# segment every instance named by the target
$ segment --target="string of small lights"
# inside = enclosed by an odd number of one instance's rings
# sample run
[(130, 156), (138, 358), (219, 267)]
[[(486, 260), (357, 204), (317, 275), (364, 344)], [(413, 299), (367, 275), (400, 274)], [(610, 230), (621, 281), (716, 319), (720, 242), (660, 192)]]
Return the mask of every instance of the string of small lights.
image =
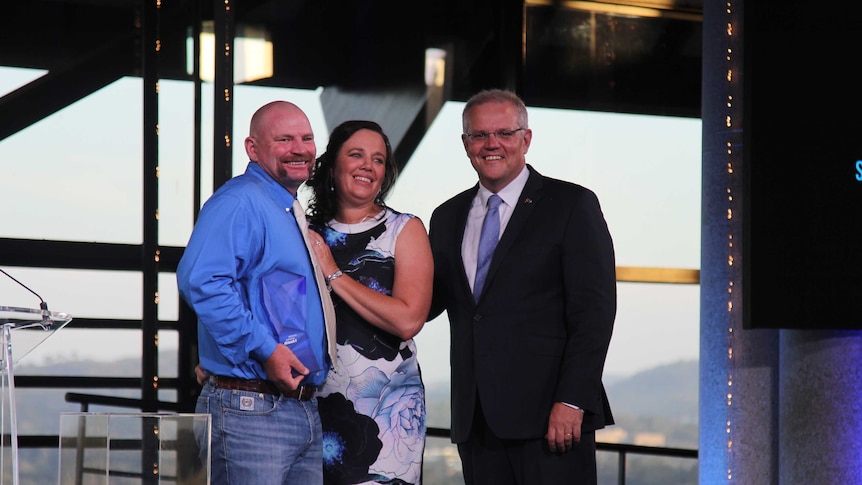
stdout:
[[(152, 92), (150, 96), (145, 95), (144, 117), (146, 126), (152, 126), (152, 132), (146, 136), (150, 139), (145, 141), (145, 166), (148, 174), (145, 178), (145, 211), (153, 216), (145, 229), (149, 237), (144, 236), (145, 241), (158, 241), (158, 226), (160, 217), (158, 203), (158, 184), (160, 176), (160, 169), (158, 151), (160, 132), (158, 101), (160, 91), (159, 60), (162, 46), (161, 37), (161, 0), (153, 0), (144, 13), (145, 33), (146, 45), (151, 45), (153, 50), (147, 57), (142, 77), (146, 86), (152, 86)], [(148, 263), (150, 267), (145, 276), (145, 291), (152, 290), (152, 304), (145, 305), (143, 337), (152, 339), (153, 361), (144, 365), (151, 370), (151, 389), (145, 392), (144, 396), (154, 401), (158, 398), (159, 381), (158, 368), (158, 347), (159, 343), (158, 318), (158, 307), (160, 300), (158, 281), (160, 250), (157, 242), (151, 245), (145, 244), (152, 255), (152, 261)], [(150, 474), (154, 477), (160, 477), (160, 461), (154, 454), (148, 453), (143, 457), (150, 460)], [(149, 423), (151, 436), (146, 440), (151, 443), (158, 442), (161, 430), (158, 422)]]
[[(223, 23), (225, 31), (222, 65), (226, 72), (231, 72), (231, 83), (225, 83), (223, 90), (223, 95), (224, 101), (228, 106), (231, 101), (232, 80), (233, 78), (232, 71), (233, 67), (232, 48), (232, 44), (234, 40), (232, 33), (232, 21), (227, 21)], [(226, 127), (226, 132), (224, 136), (224, 140), (226, 153), (230, 153), (232, 131), (230, 127)], [(224, 0), (224, 19), (231, 19), (232, 11), (231, 0)]]
[(727, 1), (725, 11), (727, 18), (725, 34), (726, 54), (726, 76), (725, 81), (726, 111), (724, 115), (726, 143), (727, 205), (728, 236), (727, 241), (727, 325), (726, 340), (727, 376), (726, 403), (727, 407), (725, 427), (727, 454), (727, 462), (726, 476), (728, 483), (732, 483), (734, 478), (734, 403), (733, 385), (735, 365), (734, 356), (734, 332), (740, 321), (740, 308), (735, 308), (734, 304), (741, 295), (741, 291), (733, 292), (739, 277), (739, 264), (735, 269), (734, 264), (737, 260), (738, 249), (734, 245), (734, 235), (741, 226), (734, 218), (734, 195), (736, 187), (739, 187), (739, 176), (734, 171), (738, 161), (739, 143), (738, 137), (741, 133), (741, 121), (737, 115), (739, 109), (734, 96), (739, 90), (738, 56), (734, 56), (735, 29), (736, 19), (731, 1)]

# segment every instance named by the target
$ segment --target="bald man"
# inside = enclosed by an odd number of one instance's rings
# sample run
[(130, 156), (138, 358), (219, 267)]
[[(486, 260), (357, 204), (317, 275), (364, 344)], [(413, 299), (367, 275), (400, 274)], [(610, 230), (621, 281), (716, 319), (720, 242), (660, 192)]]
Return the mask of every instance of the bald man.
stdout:
[(309, 177), (315, 161), (316, 147), (311, 125), (304, 111), (288, 101), (275, 101), (260, 107), (252, 117), (245, 147), (250, 161), (245, 172), (224, 184), (204, 204), (176, 273), (180, 295), (198, 315), (199, 370), (205, 377), (195, 411), (212, 415), (211, 439), (212, 479), (213, 484), (322, 484), (322, 433), (315, 395), (332, 365), (322, 305), (329, 296), (318, 291), (310, 258), (301, 232), (304, 218), (295, 207), (297, 189)]

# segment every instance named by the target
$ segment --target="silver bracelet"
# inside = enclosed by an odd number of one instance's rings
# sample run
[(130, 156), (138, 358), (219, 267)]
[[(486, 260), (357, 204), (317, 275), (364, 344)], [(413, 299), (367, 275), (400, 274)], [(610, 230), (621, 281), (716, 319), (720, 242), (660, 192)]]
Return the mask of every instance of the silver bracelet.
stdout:
[(331, 283), (336, 279), (342, 276), (344, 274), (343, 273), (340, 269), (327, 276), (326, 277), (326, 284), (329, 291), (332, 291)]

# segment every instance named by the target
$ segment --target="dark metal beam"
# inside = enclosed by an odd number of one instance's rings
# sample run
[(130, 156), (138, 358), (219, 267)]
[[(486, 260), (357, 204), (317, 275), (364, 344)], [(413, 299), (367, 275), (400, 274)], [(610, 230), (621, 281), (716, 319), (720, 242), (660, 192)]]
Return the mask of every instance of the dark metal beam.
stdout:
[(51, 70), (43, 76), (0, 98), (0, 141), (22, 130), (131, 73), (134, 57), (134, 34), (130, 34), (107, 40), (100, 48), (72, 61), (64, 67)]
[[(21, 267), (134, 271), (142, 270), (141, 254), (143, 250), (141, 245), (57, 241), (26, 239), (0, 238), (0, 265)], [(185, 248), (177, 247), (161, 247), (159, 251), (160, 271), (173, 273)]]
[(213, 112), (213, 182), (212, 188), (214, 192), (233, 176), (232, 163), (232, 144), (236, 142), (242, 143), (242, 139), (233, 140), (233, 113), (234, 71), (235, 14), (232, 7), (233, 3), (229, 0), (214, 0), (214, 28), (215, 60)]

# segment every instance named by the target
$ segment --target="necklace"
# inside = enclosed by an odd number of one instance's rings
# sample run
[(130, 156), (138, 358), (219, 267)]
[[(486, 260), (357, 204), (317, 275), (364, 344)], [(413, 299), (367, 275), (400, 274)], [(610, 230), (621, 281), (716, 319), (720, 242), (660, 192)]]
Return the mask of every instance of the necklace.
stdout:
[(360, 221), (355, 224), (360, 224), (364, 222), (369, 219), (372, 215), (377, 214), (373, 212), (370, 212), (364, 216), (363, 217)]
[(337, 220), (335, 221), (349, 226), (353, 225), (357, 225), (362, 223), (366, 221), (373, 216), (377, 215), (381, 211), (376, 206), (372, 206), (372, 207), (359, 221), (355, 222), (342, 222)]
[(333, 222), (340, 226), (345, 230), (341, 231), (349, 234), (353, 234), (357, 232), (357, 230), (361, 231), (363, 227), (358, 227), (371, 219), (380, 213), (382, 209), (379, 209), (373, 206), (370, 211), (365, 214), (359, 221), (353, 223), (341, 222), (336, 219), (333, 219)]

